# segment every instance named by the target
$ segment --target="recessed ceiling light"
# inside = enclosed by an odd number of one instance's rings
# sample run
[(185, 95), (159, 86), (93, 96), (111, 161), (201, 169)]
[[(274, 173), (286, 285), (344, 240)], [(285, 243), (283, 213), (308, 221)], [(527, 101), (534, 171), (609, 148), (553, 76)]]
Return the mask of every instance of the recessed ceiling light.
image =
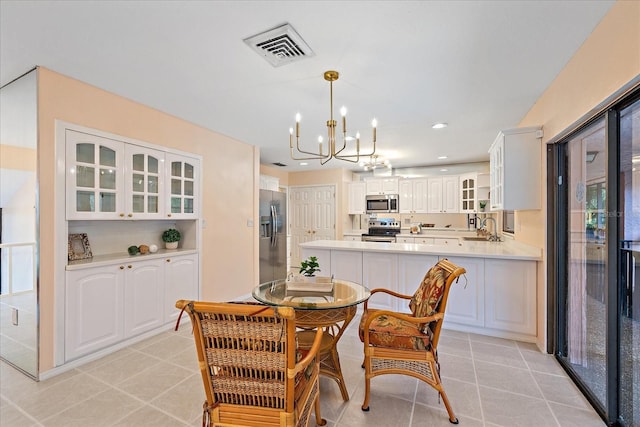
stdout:
[(306, 166), (309, 164), (306, 162), (302, 162), (301, 161), (300, 166)]
[(442, 172), (446, 172), (449, 170), (445, 168), (444, 168), (439, 170)]
[(448, 158), (448, 156), (438, 156), (437, 159), (439, 160), (443, 160)]
[(432, 125), (433, 130), (434, 129), (440, 129), (444, 128), (448, 126), (447, 123), (436, 123)]

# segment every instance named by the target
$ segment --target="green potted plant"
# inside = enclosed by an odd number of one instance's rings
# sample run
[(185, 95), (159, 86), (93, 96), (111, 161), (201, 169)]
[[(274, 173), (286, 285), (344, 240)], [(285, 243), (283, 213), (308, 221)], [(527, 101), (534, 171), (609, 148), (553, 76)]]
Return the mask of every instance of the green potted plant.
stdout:
[(302, 261), (300, 267), (300, 274), (301, 274), (307, 277), (311, 277), (315, 276), (315, 272), (320, 271), (318, 262), (317, 257), (311, 256), (307, 259)]
[(486, 208), (487, 201), (481, 201), (479, 202), (480, 212), (484, 212), (485, 210), (485, 206)]
[(165, 243), (166, 249), (176, 249), (181, 238), (181, 233), (176, 229), (172, 228), (164, 231), (162, 235), (162, 239)]

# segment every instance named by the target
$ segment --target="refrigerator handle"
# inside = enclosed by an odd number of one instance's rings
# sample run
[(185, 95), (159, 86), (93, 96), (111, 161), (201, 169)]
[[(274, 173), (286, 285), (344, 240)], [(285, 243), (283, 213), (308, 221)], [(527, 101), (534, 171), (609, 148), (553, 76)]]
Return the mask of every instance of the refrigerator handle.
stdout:
[(276, 246), (276, 231), (277, 227), (276, 223), (277, 219), (277, 211), (275, 206), (271, 204), (271, 228), (272, 226), (271, 235), (271, 246), (274, 247)]

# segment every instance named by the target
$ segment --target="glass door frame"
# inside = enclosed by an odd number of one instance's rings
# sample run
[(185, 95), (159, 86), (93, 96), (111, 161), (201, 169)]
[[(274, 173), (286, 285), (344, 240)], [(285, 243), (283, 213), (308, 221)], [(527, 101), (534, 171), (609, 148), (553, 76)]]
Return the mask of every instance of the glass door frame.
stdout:
[[(621, 318), (622, 300), (620, 296), (620, 280), (622, 272), (622, 262), (620, 254), (621, 227), (620, 196), (620, 131), (619, 127), (620, 111), (640, 100), (640, 85), (636, 85), (634, 89), (619, 97), (615, 104), (612, 102), (608, 109), (600, 111), (569, 132), (550, 142), (547, 148), (547, 199), (558, 203), (547, 203), (547, 216), (549, 220), (547, 227), (547, 278), (548, 288), (547, 297), (548, 317), (547, 330), (547, 347), (603, 419), (610, 425), (623, 425), (620, 421), (620, 398), (619, 389), (620, 367)], [(563, 357), (566, 353), (566, 317), (561, 315), (560, 309), (567, 306), (566, 285), (569, 273), (567, 259), (569, 241), (567, 236), (569, 212), (568, 203), (567, 173), (569, 169), (567, 151), (570, 139), (604, 117), (605, 123), (605, 137), (607, 161), (606, 182), (607, 188), (606, 217), (607, 227), (606, 232), (607, 250), (606, 277), (607, 282), (606, 295), (606, 393), (605, 402), (601, 402)]]

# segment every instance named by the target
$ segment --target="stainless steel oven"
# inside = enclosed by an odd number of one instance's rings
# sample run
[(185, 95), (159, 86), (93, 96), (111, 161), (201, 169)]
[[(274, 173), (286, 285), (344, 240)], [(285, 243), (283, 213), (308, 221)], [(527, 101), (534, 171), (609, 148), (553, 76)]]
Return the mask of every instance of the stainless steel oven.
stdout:
[(398, 213), (399, 209), (398, 204), (398, 200), (399, 196), (396, 194), (389, 195), (370, 195), (366, 196), (366, 213)]
[(379, 242), (396, 243), (396, 236), (400, 231), (400, 223), (395, 221), (393, 218), (378, 218), (380, 219), (370, 221), (369, 226), (368, 233), (362, 234), (361, 241), (370, 242)]
[(391, 236), (373, 235), (367, 234), (363, 234), (361, 238), (361, 241), (366, 242), (380, 242), (395, 243), (396, 239), (395, 235)]

